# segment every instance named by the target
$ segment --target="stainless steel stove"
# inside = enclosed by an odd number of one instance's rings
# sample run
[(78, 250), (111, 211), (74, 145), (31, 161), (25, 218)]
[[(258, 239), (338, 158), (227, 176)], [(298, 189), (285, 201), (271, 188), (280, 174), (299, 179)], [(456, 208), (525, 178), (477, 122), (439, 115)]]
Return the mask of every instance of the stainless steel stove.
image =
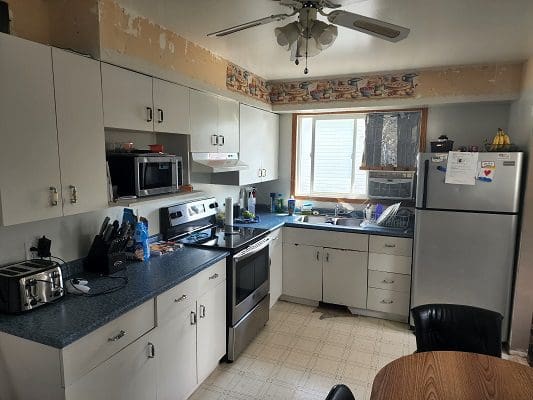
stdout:
[(160, 209), (161, 229), (165, 240), (175, 240), (188, 246), (225, 250), (231, 253), (227, 260), (227, 314), (226, 319), (228, 328), (227, 337), (227, 361), (234, 361), (265, 325), (269, 317), (269, 282), (270, 268), (269, 245), (272, 240), (268, 234), (268, 230), (259, 228), (226, 226), (221, 228), (216, 226), (216, 214), (218, 205), (214, 198), (205, 198)]

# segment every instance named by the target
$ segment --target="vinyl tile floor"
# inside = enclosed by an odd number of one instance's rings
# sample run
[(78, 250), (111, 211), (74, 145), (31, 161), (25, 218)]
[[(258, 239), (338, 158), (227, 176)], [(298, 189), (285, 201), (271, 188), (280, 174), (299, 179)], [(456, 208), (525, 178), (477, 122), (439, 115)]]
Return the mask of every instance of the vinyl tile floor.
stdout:
[(333, 385), (343, 383), (349, 386), (357, 400), (369, 399), (373, 379), (380, 369), (394, 359), (413, 353), (416, 349), (415, 337), (409, 330), (406, 324), (353, 315), (333, 309), (311, 307), (279, 301), (271, 308), (270, 319), (264, 329), (233, 364), (221, 363), (216, 369), (190, 398), (190, 400), (260, 400), (289, 399), (324, 400)]

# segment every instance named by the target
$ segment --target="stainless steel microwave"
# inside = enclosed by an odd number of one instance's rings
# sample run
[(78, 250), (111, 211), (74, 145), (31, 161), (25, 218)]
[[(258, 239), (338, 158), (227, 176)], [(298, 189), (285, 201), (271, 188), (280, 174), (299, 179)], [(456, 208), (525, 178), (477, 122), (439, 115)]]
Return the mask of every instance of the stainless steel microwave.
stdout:
[(183, 183), (183, 164), (182, 157), (171, 155), (164, 155), (156, 153), (108, 153), (107, 158), (112, 187), (117, 197), (128, 196), (134, 195), (140, 197), (159, 194), (178, 192)]

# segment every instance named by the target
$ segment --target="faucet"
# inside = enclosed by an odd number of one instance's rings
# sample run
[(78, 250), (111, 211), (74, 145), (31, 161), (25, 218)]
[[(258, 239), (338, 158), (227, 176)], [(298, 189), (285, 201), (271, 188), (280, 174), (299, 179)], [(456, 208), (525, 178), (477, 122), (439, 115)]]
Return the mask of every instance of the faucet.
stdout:
[(340, 203), (337, 203), (335, 206), (334, 212), (334, 216), (337, 217), (343, 210), (342, 205), (341, 207)]

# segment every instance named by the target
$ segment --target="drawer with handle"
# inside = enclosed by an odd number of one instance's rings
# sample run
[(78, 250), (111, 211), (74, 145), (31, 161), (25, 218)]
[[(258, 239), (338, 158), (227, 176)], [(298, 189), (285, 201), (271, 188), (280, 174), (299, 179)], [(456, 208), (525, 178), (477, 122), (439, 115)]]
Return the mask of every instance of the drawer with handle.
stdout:
[(155, 326), (154, 300), (152, 299), (103, 326), (73, 343), (62, 350), (62, 356), (64, 376), (64, 385), (67, 386), (103, 362), (150, 330)]
[(409, 310), (409, 293), (374, 288), (368, 287), (367, 308), (371, 310), (403, 316), (408, 316)]
[(368, 269), (372, 270), (395, 273), (411, 275), (411, 270), (412, 258), (405, 256), (400, 256), (385, 254), (374, 253), (370, 253), (369, 258)]
[(389, 254), (393, 255), (408, 256), (412, 256), (412, 239), (408, 238), (403, 238), (372, 235), (371, 234), (369, 241), (369, 251), (375, 253)]
[(212, 288), (215, 287), (226, 279), (226, 260), (221, 260), (216, 263), (210, 267), (202, 271), (198, 274), (199, 284), (199, 290), (198, 294), (201, 295), (208, 291)]
[(156, 298), (157, 320), (157, 325), (160, 326), (179, 317), (182, 312), (187, 309), (194, 310), (199, 288), (199, 276), (196, 275), (161, 294)]
[(368, 273), (368, 286), (374, 288), (397, 291), (409, 293), (410, 289), (410, 276), (408, 275), (398, 274), (379, 271), (369, 270)]

